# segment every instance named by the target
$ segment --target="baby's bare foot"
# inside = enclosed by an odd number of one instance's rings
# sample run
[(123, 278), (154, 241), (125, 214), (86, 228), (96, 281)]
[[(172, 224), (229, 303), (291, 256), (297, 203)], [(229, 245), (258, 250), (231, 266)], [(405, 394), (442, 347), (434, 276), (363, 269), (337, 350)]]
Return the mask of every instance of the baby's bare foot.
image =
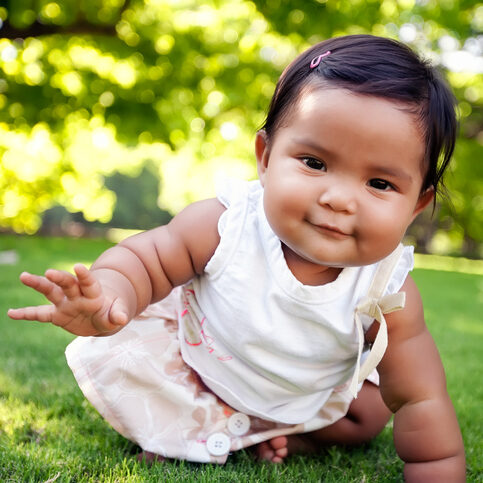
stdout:
[(261, 460), (269, 461), (275, 463), (281, 463), (288, 454), (288, 450), (287, 445), (288, 441), (286, 436), (279, 436), (263, 442), (257, 445), (256, 449), (257, 457)]
[(273, 462), (274, 463), (281, 463), (290, 454), (302, 453), (307, 454), (316, 452), (316, 444), (306, 435), (291, 435), (289, 436), (282, 436), (263, 442), (256, 446), (256, 452), (259, 459)]
[(165, 459), (164, 457), (154, 453), (146, 451), (143, 451), (135, 456), (138, 462), (144, 462), (148, 465), (155, 463), (164, 461)]

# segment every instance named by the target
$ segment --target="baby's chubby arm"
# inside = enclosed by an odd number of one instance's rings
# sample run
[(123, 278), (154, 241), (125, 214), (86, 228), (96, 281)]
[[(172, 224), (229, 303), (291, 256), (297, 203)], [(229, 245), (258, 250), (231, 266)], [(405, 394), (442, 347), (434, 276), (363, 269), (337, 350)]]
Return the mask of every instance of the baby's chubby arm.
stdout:
[(110, 276), (127, 278), (136, 295), (126, 292), (125, 297), (129, 300), (130, 318), (138, 314), (151, 303), (158, 301), (167, 296), (173, 288), (187, 282), (197, 274), (201, 274), (219, 243), (218, 220), (225, 209), (217, 199), (211, 199), (192, 204), (183, 210), (166, 225), (128, 238), (119, 244), (103, 253), (92, 265), (91, 270), (98, 280), (110, 281)]
[(11, 318), (51, 322), (77, 335), (108, 335), (121, 329), (125, 324), (149, 305), (167, 296), (174, 287), (183, 284), (202, 272), (219, 244), (218, 221), (225, 208), (217, 199), (210, 199), (191, 204), (171, 220), (167, 225), (130, 237), (104, 252), (93, 264), (89, 271), (81, 265), (74, 266), (75, 275), (56, 270), (47, 270), (45, 278), (24, 272), (21, 276), (21, 281), (44, 295), (53, 304), (9, 310), (8, 314)]
[(387, 406), (395, 413), (394, 424), (394, 441), (397, 452), (405, 463), (404, 474), (408, 482), (465, 482), (465, 458), (462, 438), (453, 406), (447, 393), (445, 376), (442, 364), (434, 342), (425, 325), (421, 298), (418, 290), (412, 278), (408, 276), (401, 290), (406, 292), (406, 307), (402, 310), (387, 315), (388, 333), (389, 340), (387, 351), (378, 367), (381, 380), (380, 387), (382, 396)]

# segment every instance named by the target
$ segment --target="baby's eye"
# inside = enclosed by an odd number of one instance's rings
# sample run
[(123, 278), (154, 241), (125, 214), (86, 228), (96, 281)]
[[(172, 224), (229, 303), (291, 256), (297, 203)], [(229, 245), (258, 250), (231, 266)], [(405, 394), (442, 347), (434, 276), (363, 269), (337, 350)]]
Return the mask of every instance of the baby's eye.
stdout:
[(308, 167), (315, 170), (324, 170), (325, 172), (326, 168), (325, 163), (315, 158), (314, 158), (307, 156), (301, 159), (304, 164)]
[(369, 181), (369, 185), (373, 188), (377, 189), (378, 190), (385, 191), (389, 190), (394, 189), (393, 185), (390, 183), (382, 179), (376, 178), (377, 179), (372, 179)]

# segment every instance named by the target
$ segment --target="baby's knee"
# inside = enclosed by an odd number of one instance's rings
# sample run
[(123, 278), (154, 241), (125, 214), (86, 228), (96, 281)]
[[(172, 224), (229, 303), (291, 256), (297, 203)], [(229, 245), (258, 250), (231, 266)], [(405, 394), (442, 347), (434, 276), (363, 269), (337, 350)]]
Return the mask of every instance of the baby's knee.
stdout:
[(352, 403), (346, 416), (353, 424), (352, 429), (358, 432), (363, 440), (367, 441), (378, 435), (383, 429), (391, 417), (391, 413), (384, 403), (380, 394), (379, 388), (368, 382), (366, 382), (360, 393), (358, 398)]
[(390, 413), (385, 412), (381, 414), (372, 415), (372, 417), (366, 417), (360, 420), (353, 425), (351, 429), (354, 433), (354, 440), (358, 440), (360, 444), (367, 442), (371, 440), (381, 433), (386, 425), (390, 418)]

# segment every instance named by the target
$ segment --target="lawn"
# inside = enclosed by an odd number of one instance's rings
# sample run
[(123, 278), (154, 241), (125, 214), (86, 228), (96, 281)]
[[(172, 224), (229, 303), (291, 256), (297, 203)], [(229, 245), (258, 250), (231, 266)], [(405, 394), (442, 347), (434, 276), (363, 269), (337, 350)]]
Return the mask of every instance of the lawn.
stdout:
[[(40, 303), (42, 298), (17, 282), (19, 273), (25, 269), (39, 274), (49, 267), (70, 269), (75, 262), (89, 263), (110, 243), (100, 240), (58, 239), (0, 236), (0, 250), (15, 249), (20, 258), (14, 265), (0, 265), (0, 481), (57, 481), (132, 481), (269, 482), (273, 481), (374, 482), (401, 481), (402, 465), (394, 451), (390, 424), (371, 444), (355, 449), (329, 448), (316, 456), (293, 456), (280, 466), (255, 462), (249, 452), (235, 453), (224, 467), (178, 462), (168, 462), (150, 467), (136, 462), (133, 456), (139, 449), (115, 433), (83, 398), (64, 360), (64, 349), (73, 336), (52, 326), (26, 322), (14, 322), (6, 317), (8, 307)], [(482, 415), (481, 406), (483, 400), (482, 367), (483, 327), (480, 320), (483, 309), (483, 279), (482, 275), (435, 270), (416, 269), (413, 275), (421, 290), (428, 324), (439, 348), (447, 374), (449, 390), (457, 412), (465, 441), (468, 469), (468, 481), (483, 481)]]

